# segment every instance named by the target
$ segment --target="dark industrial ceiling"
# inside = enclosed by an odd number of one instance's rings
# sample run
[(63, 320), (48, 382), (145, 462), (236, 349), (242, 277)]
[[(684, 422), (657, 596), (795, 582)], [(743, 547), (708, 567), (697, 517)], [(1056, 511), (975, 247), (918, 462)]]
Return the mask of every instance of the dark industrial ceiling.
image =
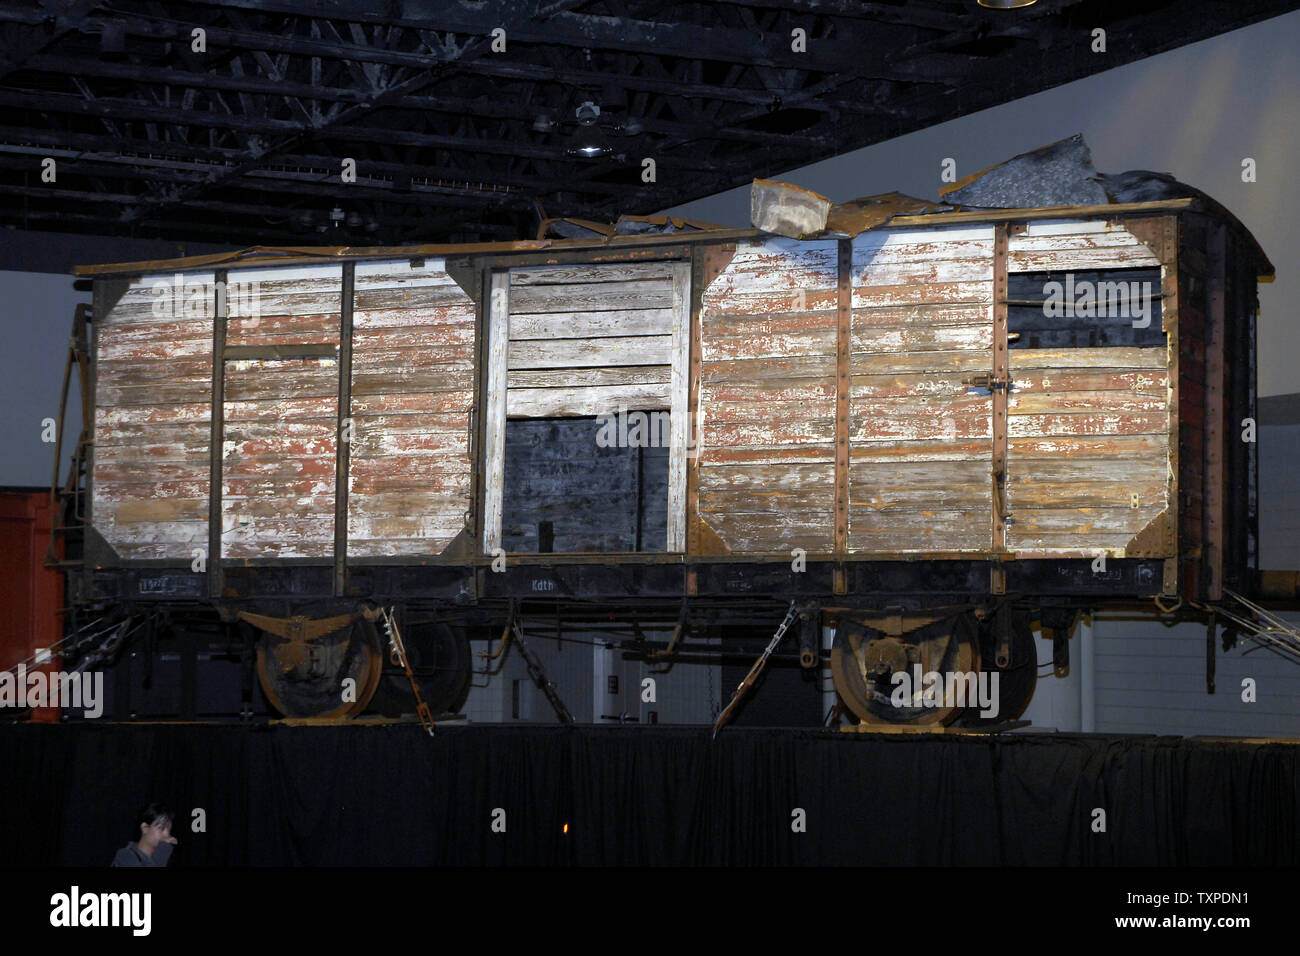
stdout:
[[(1016, 11), (985, 10), (973, 0), (882, 2), (835, 0), (235, 0), (219, 3), (142, 0), (0, 0), (0, 224), (19, 228), (234, 244), (355, 244), (512, 239), (534, 235), (543, 215), (612, 221), (619, 213), (649, 213), (1071, 81), (1300, 7), (1300, 0), (1045, 0)], [(583, 102), (595, 103), (610, 152), (592, 160), (569, 154), (576, 137), (592, 132), (574, 117)], [(1093, 29), (1107, 30), (1107, 53), (1093, 53)], [(345, 158), (356, 160), (356, 182), (342, 181)], [(655, 183), (643, 182), (644, 159), (655, 160)], [(806, 51), (797, 50), (796, 28), (806, 31)], [(201, 28), (206, 49), (196, 52), (195, 28)]]

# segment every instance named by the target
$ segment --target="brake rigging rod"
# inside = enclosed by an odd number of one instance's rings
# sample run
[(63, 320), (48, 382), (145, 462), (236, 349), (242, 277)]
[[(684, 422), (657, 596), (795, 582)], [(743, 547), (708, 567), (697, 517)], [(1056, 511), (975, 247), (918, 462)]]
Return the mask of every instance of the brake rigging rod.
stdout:
[(417, 714), (423, 727), (430, 737), (435, 735), (435, 723), (431, 710), (423, 699), (417, 681), (411, 668), (402, 637), (396, 619), (395, 608), (380, 608), (380, 621), (389, 642), (390, 652), (390, 660), (403, 668), (411, 687), (416, 703)]
[(770, 642), (756, 661), (747, 675), (738, 686), (727, 706), (719, 715), (713, 727), (712, 739), (716, 739), (718, 733), (746, 691), (754, 684), (766, 665), (768, 659), (779, 645), (789, 626), (796, 616), (796, 605), (793, 599), (784, 619), (778, 627)]

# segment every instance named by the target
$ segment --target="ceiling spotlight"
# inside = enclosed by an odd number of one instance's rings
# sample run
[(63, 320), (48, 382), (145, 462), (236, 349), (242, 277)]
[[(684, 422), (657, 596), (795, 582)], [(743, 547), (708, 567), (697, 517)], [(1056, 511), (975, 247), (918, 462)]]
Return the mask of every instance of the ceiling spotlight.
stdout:
[(597, 124), (600, 114), (600, 107), (592, 101), (585, 101), (576, 108), (575, 116), (580, 126), (571, 139), (566, 151), (566, 155), (587, 159), (593, 159), (610, 154), (612, 150), (607, 138)]
[(1016, 9), (1030, 6), (1037, 2), (1037, 0), (977, 0), (979, 5), (986, 8), (1007, 10), (1008, 9)]

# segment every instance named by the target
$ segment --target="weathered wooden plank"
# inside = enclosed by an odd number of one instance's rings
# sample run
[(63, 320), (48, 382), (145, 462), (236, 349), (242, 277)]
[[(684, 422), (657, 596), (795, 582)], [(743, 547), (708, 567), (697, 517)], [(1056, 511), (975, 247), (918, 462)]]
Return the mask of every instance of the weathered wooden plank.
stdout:
[(960, 415), (947, 414), (936, 408), (930, 417), (904, 413), (877, 416), (866, 421), (853, 414), (850, 424), (850, 438), (852, 442), (870, 442), (903, 439), (918, 441), (931, 441), (939, 439), (954, 441), (991, 437), (991, 413)]
[(836, 412), (833, 398), (814, 403), (798, 401), (786, 402), (715, 401), (704, 405), (705, 421), (712, 425), (752, 422), (765, 423), (798, 423), (809, 419), (832, 418)]
[(868, 233), (855, 237), (853, 253), (853, 282), (860, 285), (862, 274), (871, 267), (884, 264), (927, 262), (946, 260), (992, 260), (993, 250), (993, 239), (955, 239), (936, 241), (900, 241), (897, 236), (879, 237)]
[(444, 310), (462, 311), (471, 307), (470, 301), (461, 288), (453, 283), (433, 286), (404, 286), (359, 290), (355, 292), (354, 309), (366, 313), (385, 312), (396, 310), (437, 313)]
[(700, 510), (704, 513), (714, 515), (735, 515), (757, 513), (813, 512), (824, 513), (834, 511), (834, 489), (795, 489), (768, 488), (764, 489), (722, 490), (700, 490)]
[(803, 355), (834, 355), (836, 336), (834, 327), (810, 329), (799, 333), (743, 336), (720, 336), (706, 333), (702, 341), (702, 357), (705, 362), (711, 362), (770, 357), (775, 358)]
[(1019, 480), (1008, 483), (1008, 501), (1013, 508), (1038, 509), (1112, 508), (1131, 507), (1130, 501), (1132, 494), (1137, 494), (1140, 505), (1153, 502), (1163, 505), (1167, 503), (1167, 482), (1163, 476), (1155, 475), (1145, 481), (1131, 480), (1092, 481), (1088, 482), (1034, 481)]
[(866, 490), (873, 488), (890, 489), (896, 488), (939, 489), (949, 485), (971, 484), (988, 481), (991, 464), (986, 448), (977, 445), (972, 460), (929, 461), (910, 463), (881, 462), (867, 459), (851, 460), (849, 471), (851, 485)]
[(761, 491), (765, 489), (790, 490), (818, 490), (830, 493), (834, 487), (834, 472), (828, 461), (810, 462), (751, 463), (728, 465), (712, 465), (701, 469), (700, 491), (749, 490)]
[(702, 381), (706, 384), (728, 384), (734, 382), (784, 382), (809, 379), (825, 380), (829, 377), (833, 379), (835, 368), (835, 357), (832, 353), (815, 355), (750, 359), (703, 361), (702, 366)]
[(151, 500), (96, 498), (96, 522), (107, 520), (116, 525), (206, 520), (208, 508), (208, 501), (206, 495), (201, 497), (171, 498), (163, 500)]
[(1163, 369), (1168, 365), (1165, 349), (1114, 347), (1093, 348), (1049, 349), (1010, 349), (1009, 354), (1010, 368), (1016, 373), (1023, 369), (1038, 369), (1054, 371), (1077, 368), (1118, 371), (1124, 370)]
[(947, 259), (900, 261), (871, 261), (853, 275), (854, 287), (891, 287), (916, 283), (931, 285), (974, 282), (991, 282), (993, 278), (993, 261), (990, 257), (977, 259)]
[(1108, 391), (1127, 392), (1137, 395), (1164, 395), (1168, 388), (1168, 375), (1162, 370), (1126, 371), (1098, 370), (1093, 371), (1028, 369), (1019, 373), (1014, 382), (1013, 396), (1030, 394), (1040, 391), (1054, 391), (1071, 392), (1090, 391), (1097, 392)]
[(96, 426), (110, 429), (123, 426), (153, 424), (192, 424), (206, 422), (210, 415), (210, 406), (194, 402), (181, 405), (103, 406), (96, 409)]
[(988, 528), (973, 527), (937, 529), (918, 525), (911, 527), (900, 527), (896, 524), (887, 529), (854, 532), (850, 517), (849, 534), (849, 550), (856, 554), (923, 554), (932, 551), (970, 551), (975, 554), (984, 554), (990, 549)]
[(981, 460), (991, 460), (991, 435), (971, 440), (950, 439), (945, 435), (935, 439), (921, 439), (913, 440), (896, 438), (859, 444), (851, 448), (851, 467), (858, 463), (924, 463)]
[(526, 388), (511, 387), (508, 391), (506, 413), (508, 417), (525, 417), (529, 418), (618, 414), (619, 410), (667, 410), (671, 408), (670, 383), (665, 383), (635, 385), (579, 386), (564, 388)]
[(353, 395), (351, 405), (352, 417), (359, 422), (374, 416), (400, 414), (418, 414), (460, 412), (467, 412), (472, 405), (474, 396), (472, 388), (426, 392), (410, 392), (379, 394)]
[(364, 349), (355, 351), (353, 357), (354, 381), (356, 375), (368, 373), (383, 369), (430, 369), (437, 366), (453, 365), (462, 367), (472, 365), (473, 344), (423, 345), (417, 348), (388, 348), (368, 343)]
[(171, 521), (144, 521), (130, 523), (127, 529), (119, 529), (111, 523), (105, 526), (97, 524), (97, 528), (119, 552), (124, 545), (154, 546), (160, 549), (163, 557), (191, 557), (191, 550), (195, 548), (206, 548), (208, 536), (208, 522), (203, 518)]
[(855, 375), (851, 377), (850, 398), (866, 400), (927, 398), (937, 401), (945, 401), (974, 394), (974, 387), (963, 380), (970, 377), (969, 373), (921, 373), (898, 375)]
[(800, 445), (780, 446), (762, 445), (745, 447), (736, 445), (718, 446), (706, 444), (700, 452), (701, 474), (710, 469), (744, 465), (788, 464), (800, 463), (815, 464), (820, 463), (833, 464), (835, 455), (833, 443), (829, 441), (822, 444), (812, 443)]
[(968, 514), (983, 514), (983, 521), (988, 521), (992, 502), (990, 474), (986, 473), (981, 482), (951, 485), (943, 487), (875, 487), (860, 485), (850, 491), (851, 512), (861, 515), (874, 512), (886, 512), (899, 515), (919, 513), (927, 518), (934, 513), (955, 510)]
[(386, 558), (404, 556), (416, 557), (439, 555), (452, 543), (456, 535), (450, 531), (433, 536), (419, 536), (408, 538), (386, 538), (371, 539), (349, 536), (349, 557), (361, 559), (381, 557)]
[(669, 364), (673, 337), (669, 335), (656, 335), (614, 338), (535, 340), (508, 343), (508, 370), (546, 368), (576, 368), (594, 366)]
[[(349, 474), (350, 506), (355, 513), (380, 513), (381, 509), (376, 503), (378, 496), (387, 493), (403, 495), (426, 495), (441, 508), (453, 506), (448, 502), (455, 503), (462, 513), (466, 508), (471, 487), (471, 476), (464, 460), (457, 462), (455, 469), (447, 472), (421, 475), (418, 479), (404, 468), (401, 459), (389, 458), (368, 461), (372, 466), (361, 475)], [(373, 466), (383, 461), (385, 467), (377, 471)]]
[(992, 347), (993, 331), (991, 324), (984, 323), (976, 326), (959, 326), (928, 328), (908, 328), (898, 329), (871, 327), (855, 330), (851, 336), (851, 348), (853, 353), (881, 353), (896, 354), (900, 352), (927, 351), (981, 350), (986, 353)]
[(804, 380), (795, 380), (787, 383), (767, 383), (763, 385), (740, 382), (731, 382), (707, 385), (702, 388), (701, 399), (705, 404), (747, 402), (765, 405), (769, 403), (813, 403), (834, 402), (835, 394), (833, 383)]
[(439, 325), (427, 325), (415, 327), (353, 328), (354, 357), (367, 350), (381, 351), (394, 349), (421, 350), (429, 348), (444, 348), (450, 346), (460, 346), (462, 356), (469, 357), (475, 338), (475, 330), (471, 322)]
[(1115, 534), (1114, 546), (1123, 546), (1131, 536), (1140, 530), (1165, 509), (1163, 501), (1134, 508), (1127, 505), (1120, 507), (1035, 508), (1021, 506), (1014, 513), (1014, 526), (1018, 536), (1032, 536), (1046, 533), (1088, 535)]
[[(602, 386), (670, 384), (672, 370), (666, 365), (647, 366), (618, 366), (603, 368), (585, 368), (581, 373), (582, 384), (592, 386)], [(521, 369), (510, 372), (510, 387), (519, 389), (568, 387), (573, 384), (575, 373), (570, 369)]]
[(1019, 466), (1008, 476), (1009, 486), (1045, 482), (1078, 483), (1147, 482), (1155, 480), (1166, 481), (1168, 472), (1167, 462), (1161, 457), (1144, 458), (1126, 457), (1114, 457), (1096, 458), (1076, 456), (1068, 459), (1046, 457), (1038, 458), (1021, 458)]
[(702, 321), (708, 322), (715, 316), (727, 315), (748, 316), (797, 312), (811, 312), (836, 311), (837, 291), (832, 280), (831, 286), (821, 288), (804, 288), (770, 292), (744, 292), (714, 291), (717, 282), (704, 294), (702, 304)]
[(657, 335), (671, 335), (673, 314), (672, 309), (637, 309), (562, 313), (512, 314), (510, 321), (510, 340)]
[(1009, 415), (1075, 412), (1118, 413), (1129, 412), (1164, 412), (1168, 406), (1168, 396), (1164, 393), (1157, 394), (1115, 390), (1107, 391), (1073, 391), (1057, 390), (1042, 392), (1023, 392), (1017, 388), (1012, 391), (1009, 400)]
[(760, 335), (788, 334), (820, 329), (836, 329), (837, 317), (835, 312), (791, 312), (764, 315), (746, 316), (727, 314), (710, 314), (702, 327), (708, 337), (729, 337)]
[(287, 398), (242, 402), (225, 401), (224, 414), (227, 425), (246, 422), (329, 421), (337, 416), (337, 394), (319, 397)]
[(210, 335), (163, 340), (153, 339), (142, 341), (119, 340), (110, 332), (101, 331), (97, 336), (97, 358), (104, 361), (130, 363), (157, 362), (164, 363), (174, 359), (199, 359), (206, 356), (210, 359), (212, 347)]
[[(198, 497), (206, 495), (208, 472), (198, 460), (151, 464), (142, 468), (143, 459), (129, 461), (124, 464), (120, 459), (113, 462), (106, 462), (95, 470), (95, 490), (107, 487), (117, 487), (125, 490), (129, 485), (139, 497), (153, 497), (175, 495), (181, 497)], [(192, 489), (192, 493), (178, 493), (178, 489)], [(158, 492), (153, 491), (155, 484), (159, 488)], [(163, 493), (162, 488), (170, 489)]]
[(135, 445), (139, 446), (176, 444), (188, 447), (208, 444), (207, 425), (201, 421), (182, 424), (155, 424), (106, 427), (96, 426), (95, 433), (96, 450), (115, 445)]
[(857, 309), (885, 306), (896, 306), (922, 304), (990, 304), (993, 298), (993, 285), (991, 281), (962, 281), (929, 284), (925, 283), (870, 286), (855, 286), (852, 295), (852, 308)]
[(901, 417), (930, 418), (934, 417), (976, 419), (988, 416), (991, 412), (991, 398), (973, 391), (950, 397), (939, 397), (923, 394), (903, 397), (866, 399), (850, 398), (850, 414), (860, 428), (870, 434), (872, 419), (896, 419)]
[(384, 432), (359, 435), (353, 443), (354, 456), (363, 455), (375, 458), (386, 456), (441, 456), (449, 452), (466, 454), (468, 447), (467, 428), (437, 433), (421, 432), (404, 433), (396, 432)]
[(899, 306), (890, 304), (869, 308), (858, 309), (853, 312), (853, 330), (857, 331), (877, 327), (900, 328), (936, 328), (948, 326), (991, 325), (991, 306), (987, 304), (943, 304), (921, 303), (905, 306)]
[(445, 305), (409, 307), (378, 308), (363, 310), (354, 310), (354, 329), (376, 330), (386, 328), (412, 328), (447, 325), (474, 324), (474, 307), (467, 299), (459, 299)]
[(521, 267), (510, 270), (511, 287), (542, 285), (623, 282), (641, 279), (660, 279), (670, 276), (673, 264), (664, 262), (630, 262), (624, 263), (579, 264), (548, 266)]
[(522, 286), (511, 289), (511, 314), (596, 311), (601, 310), (659, 309), (672, 307), (672, 281), (667, 277), (660, 278), (617, 282), (585, 283), (554, 285)]
[(134, 442), (117, 446), (100, 443), (96, 444), (95, 464), (97, 476), (101, 464), (117, 463), (133, 469), (146, 462), (151, 467), (161, 463), (177, 464), (185, 462), (206, 463), (208, 459), (208, 434), (204, 432), (190, 436), (189, 442)]
[(958, 350), (954, 351), (922, 351), (892, 354), (860, 353), (851, 355), (851, 374), (854, 380), (861, 376), (936, 373), (980, 372), (988, 370), (990, 358), (987, 352), (976, 350)]
[(809, 552), (829, 552), (833, 546), (833, 511), (778, 514), (756, 514), (717, 516), (706, 516), (706, 521), (733, 552), (788, 552), (797, 547)]
[(472, 363), (465, 361), (413, 368), (392, 368), (374, 367), (361, 372), (356, 371), (357, 356), (354, 355), (353, 394), (354, 400), (362, 396), (450, 390), (472, 388), (474, 373)]
[(376, 516), (354, 513), (348, 516), (349, 541), (362, 541), (368, 539), (411, 539), (434, 538), (448, 540), (465, 528), (463, 513), (465, 504), (461, 501), (458, 512), (437, 513), (420, 515), (394, 515)]
[(1073, 436), (1010, 436), (1009, 441), (1009, 459), (1049, 459), (1053, 461), (1076, 457), (1092, 459), (1113, 458), (1139, 458), (1165, 461), (1168, 449), (1167, 434), (1145, 434), (1141, 435), (1120, 435), (1101, 437)]
[(831, 443), (834, 439), (834, 421), (829, 418), (822, 420), (809, 420), (771, 425), (760, 423), (730, 424), (715, 424), (706, 418), (703, 427), (703, 441), (706, 447), (726, 446), (760, 446)]
[(1011, 417), (1008, 422), (1008, 434), (1012, 437), (1055, 436), (1127, 435), (1160, 434), (1168, 429), (1168, 416), (1162, 413), (1081, 412), (1066, 414), (1024, 414)]
[(392, 284), (409, 282), (417, 284), (449, 284), (452, 280), (446, 273), (445, 258), (439, 256), (421, 257), (399, 256), (382, 260), (357, 261), (354, 267), (354, 281), (357, 289), (379, 287)]

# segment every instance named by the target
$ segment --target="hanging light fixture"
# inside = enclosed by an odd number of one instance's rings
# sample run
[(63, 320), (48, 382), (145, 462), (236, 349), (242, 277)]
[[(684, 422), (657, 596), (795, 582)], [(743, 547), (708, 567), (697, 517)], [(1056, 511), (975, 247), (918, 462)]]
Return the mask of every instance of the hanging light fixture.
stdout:
[(1030, 6), (1037, 2), (1037, 0), (977, 0), (979, 5), (986, 8), (1007, 10), (1008, 9), (1016, 9)]
[(580, 127), (571, 138), (565, 154), (574, 157), (588, 159), (594, 159), (610, 154), (612, 149), (606, 136), (597, 124), (600, 114), (600, 107), (592, 101), (584, 101), (574, 112)]

